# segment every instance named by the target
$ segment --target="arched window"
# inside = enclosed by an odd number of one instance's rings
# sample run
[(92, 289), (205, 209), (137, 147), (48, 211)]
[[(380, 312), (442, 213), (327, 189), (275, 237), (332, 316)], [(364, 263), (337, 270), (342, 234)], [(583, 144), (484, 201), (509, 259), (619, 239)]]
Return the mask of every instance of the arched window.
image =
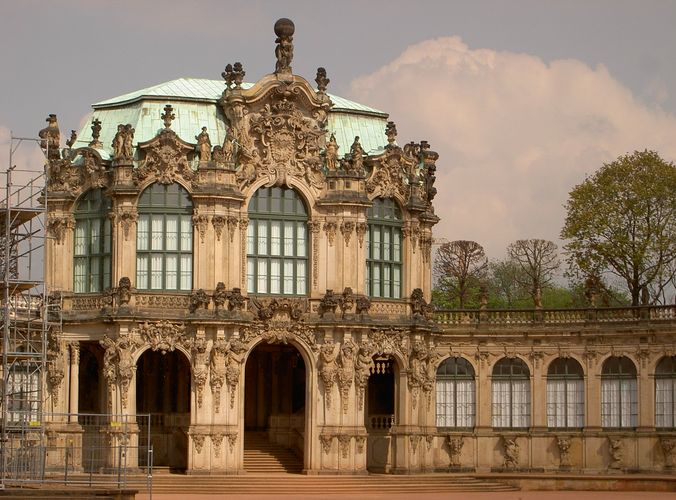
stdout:
[(582, 428), (584, 424), (584, 378), (582, 366), (574, 358), (556, 358), (549, 366), (547, 380), (547, 414), (548, 428)]
[(136, 285), (138, 289), (165, 290), (179, 290), (190, 291), (192, 286), (192, 202), (189, 193), (177, 183), (166, 185), (154, 183), (144, 191), (139, 200), (138, 207)]
[(368, 295), (372, 297), (395, 298), (401, 298), (402, 262), (402, 252), (401, 248), (402, 232), (402, 217), (401, 212), (395, 201), (391, 199), (375, 198), (367, 213), (368, 227), (366, 238), (367, 257), (366, 262), (366, 287)]
[(111, 206), (110, 199), (104, 196), (101, 189), (95, 189), (87, 192), (79, 202), (75, 211), (74, 258), (74, 293), (98, 292), (111, 287), (111, 223), (108, 217)]
[(475, 375), (473, 367), (466, 359), (451, 357), (442, 362), (437, 371), (436, 380), (436, 418), (438, 427), (461, 428), (473, 428), (475, 424)]
[(666, 356), (661, 359), (657, 366), (655, 374), (655, 388), (656, 392), (655, 407), (655, 426), (661, 428), (676, 428), (676, 356)]
[(492, 381), (492, 416), (494, 428), (526, 428), (530, 426), (530, 376), (528, 366), (519, 358), (504, 358), (497, 362), (493, 370)]
[(306, 295), (308, 286), (308, 257), (307, 210), (302, 200), (294, 190), (289, 188), (272, 187), (258, 189), (251, 199), (248, 210), (249, 221), (247, 237), (247, 292), (257, 294)]
[(605, 360), (602, 369), (601, 402), (601, 414), (602, 428), (632, 428), (637, 426), (638, 418), (637, 385), (637, 374), (635, 365), (630, 359), (624, 356), (619, 357), (613, 356)]

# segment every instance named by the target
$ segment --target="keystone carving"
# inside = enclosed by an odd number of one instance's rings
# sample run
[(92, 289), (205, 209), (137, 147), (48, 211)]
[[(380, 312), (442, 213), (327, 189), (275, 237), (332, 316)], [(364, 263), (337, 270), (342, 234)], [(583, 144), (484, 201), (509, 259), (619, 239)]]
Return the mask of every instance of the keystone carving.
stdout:
[(447, 442), (449, 449), (449, 460), (450, 458), (449, 467), (459, 467), (461, 464), (461, 454), (462, 448), (464, 444), (464, 438), (461, 436), (455, 436), (449, 435), (447, 438)]
[(145, 322), (135, 331), (143, 340), (148, 343), (153, 351), (160, 351), (163, 355), (167, 352), (173, 352), (177, 347), (186, 345), (187, 340), (186, 327), (184, 323), (175, 323), (165, 320), (161, 320), (153, 323)]
[(138, 169), (134, 170), (133, 177), (136, 186), (144, 184), (148, 181), (154, 181), (165, 185), (181, 181), (184, 185), (191, 186), (196, 178), (188, 160), (188, 155), (194, 153), (194, 146), (180, 139), (174, 131), (169, 128), (164, 128), (153, 139), (139, 144), (139, 149), (146, 154)]

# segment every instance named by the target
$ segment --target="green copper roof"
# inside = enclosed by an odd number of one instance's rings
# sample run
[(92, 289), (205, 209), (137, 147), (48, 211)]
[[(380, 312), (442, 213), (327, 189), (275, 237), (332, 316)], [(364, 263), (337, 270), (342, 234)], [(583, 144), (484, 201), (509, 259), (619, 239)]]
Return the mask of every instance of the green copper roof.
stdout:
[[(206, 127), (213, 145), (223, 144), (227, 127), (220, 107), (216, 104), (224, 89), (224, 81), (189, 78), (181, 78), (102, 101), (93, 105), (94, 110), (90, 121), (98, 117), (102, 126), (99, 139), (103, 144), (104, 150), (100, 150), (102, 157), (109, 158), (112, 150), (111, 144), (119, 124), (130, 124), (135, 128), (134, 143), (142, 142), (152, 139), (163, 126), (161, 115), (166, 104), (172, 104), (176, 117), (171, 127), (183, 141), (194, 143), (196, 135), (200, 133), (202, 127)], [(355, 136), (359, 136), (362, 147), (368, 154), (381, 150), (388, 143), (384, 132), (387, 119), (386, 113), (334, 95), (329, 96), (335, 105), (329, 114), (327, 128), (329, 134), (334, 133), (339, 146), (339, 156), (348, 153)], [(78, 138), (78, 145), (87, 145), (92, 139), (90, 122), (83, 127)], [(245, 82), (243, 88), (248, 88), (253, 85)]]

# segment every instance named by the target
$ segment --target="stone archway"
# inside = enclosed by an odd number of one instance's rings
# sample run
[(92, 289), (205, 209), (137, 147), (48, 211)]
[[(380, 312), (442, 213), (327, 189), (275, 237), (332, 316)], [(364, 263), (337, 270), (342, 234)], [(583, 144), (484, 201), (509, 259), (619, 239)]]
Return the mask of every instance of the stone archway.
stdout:
[[(165, 353), (148, 349), (138, 358), (136, 377), (136, 406), (138, 414), (150, 414), (150, 438), (153, 449), (153, 466), (166, 467), (175, 471), (186, 470), (188, 463), (188, 431), (190, 424), (191, 392), (191, 375), (190, 364), (185, 354), (178, 350)], [(140, 436), (146, 435), (146, 419), (139, 419)]]
[(368, 433), (367, 456), (367, 469), (371, 472), (390, 472), (393, 464), (391, 427), (396, 424), (397, 405), (396, 396), (396, 387), (398, 376), (398, 364), (392, 355), (374, 355), (367, 384), (364, 418)]
[(248, 356), (245, 367), (244, 400), (244, 468), (249, 471), (264, 472), (300, 472), (302, 468), (306, 435), (306, 390), (308, 382), (308, 368), (299, 350), (291, 344), (261, 342), (255, 347)]

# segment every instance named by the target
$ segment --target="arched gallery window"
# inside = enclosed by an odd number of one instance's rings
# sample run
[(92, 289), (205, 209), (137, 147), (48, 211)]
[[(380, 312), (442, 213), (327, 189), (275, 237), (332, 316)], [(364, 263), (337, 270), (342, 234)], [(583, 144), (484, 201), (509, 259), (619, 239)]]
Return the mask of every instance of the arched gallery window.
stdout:
[(666, 356), (661, 359), (656, 368), (655, 375), (655, 426), (661, 428), (668, 428), (672, 429), (676, 428), (676, 356)]
[(451, 357), (442, 362), (437, 370), (436, 381), (436, 418), (438, 427), (459, 428), (473, 428), (475, 424), (475, 375), (473, 367), (466, 359)]
[(179, 290), (188, 291), (192, 289), (192, 203), (189, 193), (177, 183), (166, 185), (154, 183), (141, 194), (138, 205), (136, 284), (138, 289), (166, 290)]
[(308, 292), (308, 257), (307, 210), (303, 201), (293, 189), (276, 187), (264, 188), (257, 190), (249, 203), (248, 214), (249, 220), (247, 238), (247, 292), (257, 294), (304, 295)]
[(549, 366), (547, 380), (547, 414), (548, 428), (582, 428), (584, 424), (584, 376), (582, 366), (574, 358), (556, 358)]
[(372, 297), (395, 298), (401, 298), (402, 264), (402, 217), (400, 209), (394, 200), (390, 199), (376, 198), (367, 213), (368, 229), (366, 236), (367, 257), (366, 262), (366, 287), (368, 295)]
[(95, 189), (87, 192), (78, 203), (74, 213), (75, 219), (74, 248), (74, 277), (73, 288), (75, 293), (99, 292), (111, 287), (111, 223), (108, 217), (111, 206), (110, 199), (104, 196), (101, 189)]
[(628, 358), (624, 356), (612, 356), (605, 360), (602, 368), (601, 401), (601, 414), (602, 428), (632, 428), (637, 426), (638, 419), (637, 372), (634, 363)]
[(519, 358), (504, 358), (497, 362), (493, 370), (492, 379), (492, 419), (494, 428), (526, 428), (530, 426), (530, 376), (528, 366)]

